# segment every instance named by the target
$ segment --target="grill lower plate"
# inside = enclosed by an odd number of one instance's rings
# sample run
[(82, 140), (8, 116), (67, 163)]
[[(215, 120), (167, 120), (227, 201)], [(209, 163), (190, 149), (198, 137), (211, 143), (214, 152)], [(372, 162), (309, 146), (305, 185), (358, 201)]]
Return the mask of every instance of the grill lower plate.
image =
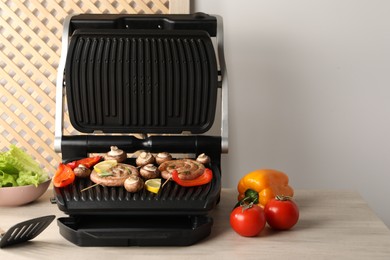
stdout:
[(208, 184), (200, 186), (187, 188), (178, 185), (172, 181), (168, 182), (157, 194), (152, 193), (144, 189), (137, 193), (129, 193), (122, 187), (107, 187), (98, 185), (82, 192), (81, 190), (94, 184), (88, 179), (76, 179), (75, 184), (62, 188), (54, 188), (55, 199), (59, 209), (69, 215), (162, 215), (199, 215), (206, 214), (215, 207), (219, 199), (221, 187), (221, 177), (218, 167), (211, 165), (214, 176), (212, 182)]

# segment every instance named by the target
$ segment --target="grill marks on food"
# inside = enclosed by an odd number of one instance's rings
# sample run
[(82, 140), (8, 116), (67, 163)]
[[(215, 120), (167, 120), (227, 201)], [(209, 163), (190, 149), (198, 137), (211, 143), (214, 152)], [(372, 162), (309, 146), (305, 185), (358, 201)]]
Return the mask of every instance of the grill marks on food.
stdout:
[(109, 169), (108, 173), (97, 173), (94, 169), (92, 172), (90, 176), (90, 178), (94, 183), (106, 186), (123, 186), (126, 179), (132, 175), (139, 176), (139, 172), (138, 172), (137, 168), (131, 165), (123, 164), (119, 164)]
[(182, 159), (180, 160), (173, 160), (162, 163), (159, 167), (159, 171), (161, 172), (161, 176), (166, 179), (167, 179), (171, 178), (172, 172), (176, 170), (180, 179), (187, 180), (195, 179), (196, 178), (203, 174), (205, 167), (204, 165), (194, 160), (188, 159)]

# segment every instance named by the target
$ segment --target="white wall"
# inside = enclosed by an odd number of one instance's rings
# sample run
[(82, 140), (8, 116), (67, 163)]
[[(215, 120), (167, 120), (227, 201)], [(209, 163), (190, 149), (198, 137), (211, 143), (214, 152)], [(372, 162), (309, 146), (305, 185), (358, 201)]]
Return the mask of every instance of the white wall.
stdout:
[(358, 191), (380, 218), (390, 227), (390, 16), (390, 1), (368, 0), (244, 0), (240, 1), (224, 0), (197, 0), (192, 2), (192, 11), (223, 15), (225, 34), (225, 51), (228, 69), (230, 92), (230, 153), (223, 157), (223, 187), (235, 187), (239, 179), (248, 172), (260, 168), (276, 168), (287, 173), (295, 189), (342, 189)]

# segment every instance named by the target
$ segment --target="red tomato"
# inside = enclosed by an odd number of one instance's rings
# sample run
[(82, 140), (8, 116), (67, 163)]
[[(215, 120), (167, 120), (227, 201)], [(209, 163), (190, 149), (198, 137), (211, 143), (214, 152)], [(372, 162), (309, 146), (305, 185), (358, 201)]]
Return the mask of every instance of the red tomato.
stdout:
[(252, 237), (258, 235), (262, 231), (265, 226), (266, 222), (264, 211), (262, 208), (255, 204), (250, 206), (245, 205), (236, 207), (231, 213), (230, 218), (230, 225), (239, 235), (247, 237)]
[(276, 198), (271, 199), (266, 205), (264, 209), (267, 223), (273, 228), (279, 230), (286, 230), (291, 228), (298, 222), (299, 216), (299, 210), (297, 204), (293, 201), (292, 201), (290, 197), (282, 196), (276, 196)]

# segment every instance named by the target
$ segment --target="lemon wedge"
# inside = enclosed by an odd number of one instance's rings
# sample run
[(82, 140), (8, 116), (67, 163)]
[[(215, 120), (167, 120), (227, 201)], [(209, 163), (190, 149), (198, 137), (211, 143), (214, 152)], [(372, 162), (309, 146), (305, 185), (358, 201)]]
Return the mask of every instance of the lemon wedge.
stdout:
[(149, 191), (157, 194), (161, 186), (161, 179), (150, 179), (146, 181), (145, 184), (146, 189)]
[(107, 160), (96, 164), (94, 167), (94, 169), (98, 174), (103, 173), (107, 171), (111, 168), (117, 165), (117, 161), (115, 160)]

